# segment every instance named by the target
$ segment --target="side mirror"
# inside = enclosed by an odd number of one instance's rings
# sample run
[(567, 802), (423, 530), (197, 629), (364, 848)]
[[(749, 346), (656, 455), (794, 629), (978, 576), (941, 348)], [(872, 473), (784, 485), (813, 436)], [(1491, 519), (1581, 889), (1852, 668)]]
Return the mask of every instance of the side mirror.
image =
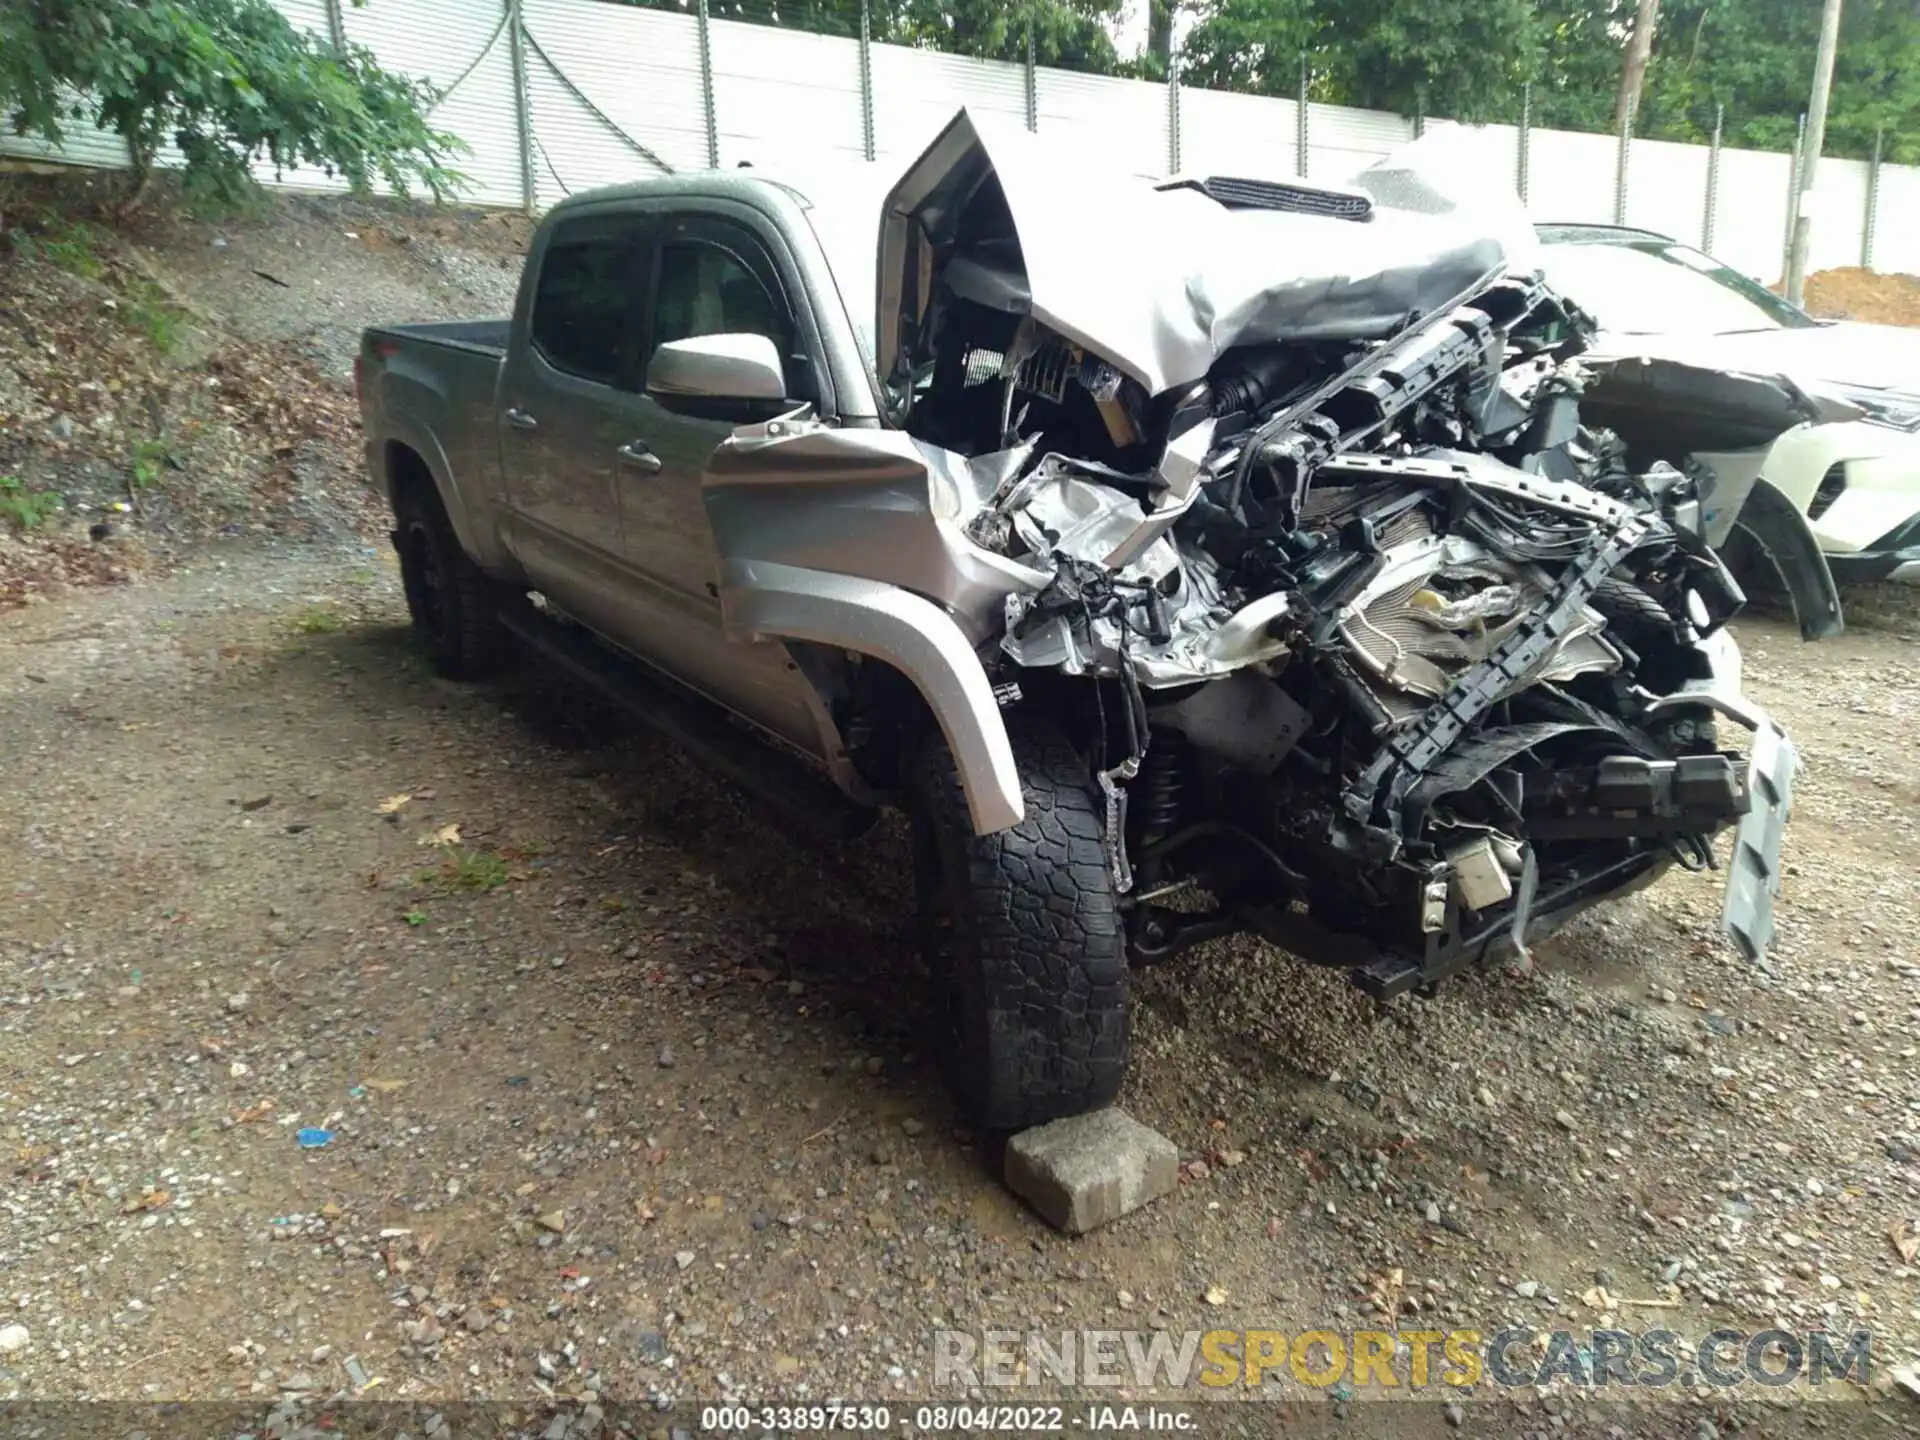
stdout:
[(778, 348), (767, 336), (751, 333), (728, 333), (693, 337), (661, 344), (655, 351), (646, 371), (645, 386), (648, 395), (671, 407), (674, 400), (706, 400), (744, 402), (776, 402), (786, 399), (786, 379)]

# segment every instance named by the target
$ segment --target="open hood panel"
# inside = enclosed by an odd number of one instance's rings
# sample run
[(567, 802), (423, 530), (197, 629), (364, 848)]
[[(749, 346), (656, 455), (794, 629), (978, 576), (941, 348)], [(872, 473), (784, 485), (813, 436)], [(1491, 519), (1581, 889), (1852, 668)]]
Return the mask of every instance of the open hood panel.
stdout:
[(1450, 205), (1428, 188), (1411, 197), (1426, 213), (1407, 207), (1407, 175), (1397, 167), (1361, 175), (1360, 188), (1380, 191), (1371, 220), (1225, 206), (1193, 186), (1162, 188), (1144, 177), (1106, 170), (1023, 131), (984, 126), (963, 109), (891, 190), (882, 218), (876, 331), (878, 371), (896, 387), (929, 358), (931, 313), (946, 295), (1032, 319), (1097, 356), (1153, 394), (1198, 380), (1233, 346), (1274, 341), (1377, 339), (1397, 331), (1412, 315), (1440, 309), (1516, 257), (1515, 231), (1471, 207)]

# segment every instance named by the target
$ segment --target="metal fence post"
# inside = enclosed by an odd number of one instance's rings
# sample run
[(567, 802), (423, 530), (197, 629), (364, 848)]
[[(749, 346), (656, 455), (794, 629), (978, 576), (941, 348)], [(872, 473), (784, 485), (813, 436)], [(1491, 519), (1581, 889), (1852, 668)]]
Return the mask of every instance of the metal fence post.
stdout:
[(1796, 141), (1790, 160), (1790, 166), (1787, 213), (1781, 265), (1783, 279), (1791, 267), (1791, 253), (1800, 205), (1801, 177), (1806, 138), (1807, 118), (1804, 112), (1799, 117)]
[(1424, 95), (1417, 102), (1412, 124), (1413, 134), (1413, 139), (1420, 139), (1424, 135), (1425, 129)]
[(1169, 63), (1167, 81), (1167, 102), (1168, 170), (1169, 177), (1181, 173), (1180, 92), (1178, 76), (1178, 61), (1177, 57)]
[(701, 87), (708, 167), (717, 169), (720, 163), (719, 144), (713, 75), (710, 22), (707, 0), (698, 0), (697, 10), (699, 75)]
[(1026, 127), (1030, 132), (1037, 132), (1038, 124), (1036, 60), (1034, 39), (1030, 25), (1026, 41), (1024, 74), (1024, 88)]
[(1630, 162), (1633, 131), (1633, 116), (1629, 113), (1622, 115), (1618, 137), (1614, 193), (1613, 220), (1616, 225), (1626, 224)]
[(1296, 173), (1302, 178), (1307, 178), (1309, 167), (1309, 84), (1310, 76), (1308, 55), (1303, 50), (1300, 60), (1296, 113)]
[(347, 46), (347, 40), (340, 0), (326, 0), (325, 7), (330, 41), (336, 54), (344, 54)]
[(858, 52), (863, 146), (864, 157), (869, 163), (877, 160), (870, 27), (870, 11), (868, 0), (862, 0), (860, 19), (859, 48)]
[(1522, 105), (1516, 143), (1516, 187), (1524, 207), (1529, 201), (1530, 165), (1531, 95), (1531, 82), (1523, 83)]
[(1716, 220), (1724, 121), (1724, 104), (1717, 104), (1709, 151), (1707, 176), (1703, 211), (1701, 249), (1709, 254), (1713, 249)]
[(1871, 269), (1873, 247), (1877, 218), (1878, 196), (1883, 149), (1883, 130), (1877, 127), (1869, 164), (1862, 235), (1860, 264), (1863, 269)]
[(537, 183), (533, 152), (533, 135), (525, 41), (521, 0), (506, 0), (511, 79), (513, 86), (523, 211), (530, 216), (537, 209)]

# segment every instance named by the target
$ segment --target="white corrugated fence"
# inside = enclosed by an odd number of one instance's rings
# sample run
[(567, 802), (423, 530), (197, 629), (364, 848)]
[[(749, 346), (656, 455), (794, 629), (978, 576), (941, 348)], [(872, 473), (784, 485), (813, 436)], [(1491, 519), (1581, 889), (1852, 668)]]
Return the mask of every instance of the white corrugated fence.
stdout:
[[(571, 192), (661, 171), (837, 159), (897, 166), (913, 156), (961, 105), (1073, 139), (1138, 173), (1246, 173), (1342, 180), (1415, 135), (1408, 117), (1311, 103), (1303, 127), (1297, 101), (1101, 77), (807, 33), (592, 0), (374, 0), (360, 7), (329, 0), (273, 0), (295, 25), (369, 47), (387, 68), (428, 79), (445, 92), (432, 118), (467, 144), (465, 201), (541, 210)], [(1633, 139), (1623, 177), (1617, 137), (1531, 128), (1480, 126), (1489, 151), (1539, 220), (1626, 222), (1697, 244), (1767, 283), (1782, 273), (1793, 170), (1790, 155)], [(1920, 168), (1830, 159), (1820, 162), (1811, 269), (1868, 263), (1879, 270), (1920, 272), (1920, 227), (1901, 223), (1920, 210)], [(116, 137), (78, 126), (58, 152), (37, 141), (0, 136), (0, 153), (81, 165), (124, 166), (126, 152)], [(339, 182), (315, 171), (275, 174), (259, 167), (266, 183), (335, 190)]]

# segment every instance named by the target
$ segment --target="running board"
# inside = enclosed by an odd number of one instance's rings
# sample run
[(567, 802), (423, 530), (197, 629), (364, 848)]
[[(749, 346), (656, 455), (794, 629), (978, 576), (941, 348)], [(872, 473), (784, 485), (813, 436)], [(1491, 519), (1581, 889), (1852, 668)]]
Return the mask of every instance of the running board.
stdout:
[(633, 717), (693, 755), (698, 761), (781, 815), (795, 829), (832, 844), (850, 840), (871, 826), (878, 812), (850, 801), (828, 781), (747, 734), (719, 705), (691, 693), (667, 677), (652, 681), (641, 666), (578, 628), (547, 619), (536, 612), (509, 609), (499, 616), (506, 628), (548, 663), (590, 686)]

